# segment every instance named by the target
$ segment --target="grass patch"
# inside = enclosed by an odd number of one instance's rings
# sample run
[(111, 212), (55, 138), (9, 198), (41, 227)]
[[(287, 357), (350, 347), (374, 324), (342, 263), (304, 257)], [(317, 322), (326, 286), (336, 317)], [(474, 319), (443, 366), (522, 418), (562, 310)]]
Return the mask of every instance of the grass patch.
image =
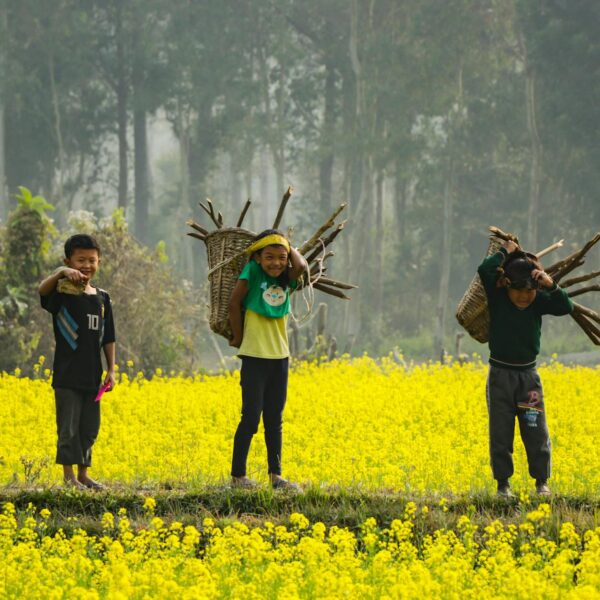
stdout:
[(335, 525), (356, 531), (368, 517), (375, 517), (380, 527), (386, 527), (395, 519), (403, 519), (408, 503), (413, 502), (416, 506), (415, 533), (420, 537), (440, 529), (454, 529), (459, 518), (467, 514), (473, 523), (481, 528), (498, 519), (505, 524), (522, 522), (527, 513), (542, 502), (548, 502), (552, 509), (552, 519), (547, 528), (547, 535), (557, 541), (561, 523), (569, 521), (580, 531), (600, 526), (600, 499), (592, 497), (555, 496), (549, 499), (534, 497), (523, 502), (517, 499), (505, 500), (486, 493), (450, 496), (443, 499), (439, 496), (418, 496), (389, 492), (367, 492), (350, 489), (328, 489), (312, 487), (297, 493), (274, 491), (267, 487), (250, 490), (232, 489), (228, 486), (210, 486), (200, 490), (188, 491), (181, 489), (161, 490), (157, 489), (113, 488), (107, 491), (90, 493), (60, 488), (37, 489), (21, 487), (8, 487), (0, 489), (0, 504), (12, 502), (19, 513), (26, 513), (30, 504), (38, 509), (47, 508), (53, 513), (48, 523), (50, 533), (61, 528), (68, 534), (77, 528), (82, 528), (92, 534), (101, 532), (100, 520), (105, 512), (116, 513), (120, 508), (124, 508), (135, 527), (146, 527), (150, 516), (144, 508), (145, 499), (151, 495), (156, 501), (155, 514), (169, 523), (175, 521), (200, 526), (204, 517), (212, 517), (220, 527), (239, 519), (252, 527), (270, 521), (276, 524), (287, 524), (290, 514), (297, 512), (304, 514), (312, 523), (320, 521), (329, 527)]

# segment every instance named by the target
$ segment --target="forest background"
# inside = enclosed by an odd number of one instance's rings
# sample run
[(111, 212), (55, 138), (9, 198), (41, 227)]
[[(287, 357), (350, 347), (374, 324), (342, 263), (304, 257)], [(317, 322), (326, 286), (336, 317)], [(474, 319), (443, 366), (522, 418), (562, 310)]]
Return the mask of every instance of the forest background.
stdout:
[[(383, 354), (392, 351), (419, 360), (455, 353), (455, 307), (487, 249), (487, 226), (492, 224), (518, 234), (525, 248), (536, 251), (563, 237), (568, 244), (553, 260), (580, 246), (600, 225), (600, 4), (592, 0), (261, 0), (87, 0), (0, 0), (0, 370), (24, 369), (52, 351), (49, 317), (40, 310), (35, 286), (44, 273), (61, 264), (61, 244), (70, 232), (96, 231), (105, 251), (100, 283), (112, 293), (119, 332), (119, 359), (149, 373), (156, 368), (189, 371), (229, 364), (227, 344), (210, 334), (206, 322), (206, 257), (201, 243), (185, 236), (188, 217), (210, 226), (197, 203), (211, 196), (227, 223), (233, 225), (247, 197), (254, 201), (245, 224), (255, 232), (270, 226), (288, 183), (296, 189), (283, 226), (294, 225), (293, 240), (298, 245), (340, 202), (348, 202), (346, 226), (330, 268), (341, 279), (359, 284), (349, 303), (331, 299), (328, 321), (314, 321), (300, 330), (296, 353), (305, 357), (332, 350), (333, 337), (338, 352)], [(544, 335), (543, 354), (590, 350), (589, 341), (570, 319), (555, 319)], [(465, 338), (461, 351), (485, 353), (485, 347)], [(597, 250), (589, 260), (591, 270), (600, 266)]]

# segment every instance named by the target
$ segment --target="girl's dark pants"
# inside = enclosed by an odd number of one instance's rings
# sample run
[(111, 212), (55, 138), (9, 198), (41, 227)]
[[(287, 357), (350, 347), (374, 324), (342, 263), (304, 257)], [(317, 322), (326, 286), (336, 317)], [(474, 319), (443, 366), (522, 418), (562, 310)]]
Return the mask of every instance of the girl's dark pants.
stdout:
[(268, 462), (268, 473), (281, 475), (282, 427), (282, 415), (286, 402), (288, 375), (288, 358), (280, 359), (269, 359), (249, 357), (242, 357), (241, 377), (242, 399), (242, 416), (234, 437), (234, 443), (231, 475), (235, 477), (246, 476), (246, 462), (252, 438), (257, 431), (262, 413)]
[(91, 466), (92, 452), (92, 447), (98, 435), (100, 424), (100, 403), (95, 401), (96, 392), (62, 388), (55, 388), (57, 431), (58, 435), (56, 463), (63, 465), (74, 465)]
[(536, 368), (525, 370), (507, 369), (490, 366), (487, 387), (487, 402), (489, 418), (489, 432), (491, 464), (494, 478), (499, 481), (509, 480), (514, 471), (512, 455), (514, 435), (515, 416), (519, 423), (520, 434), (526, 450), (530, 475), (537, 480), (547, 480), (551, 473), (551, 443), (546, 420), (542, 386)]

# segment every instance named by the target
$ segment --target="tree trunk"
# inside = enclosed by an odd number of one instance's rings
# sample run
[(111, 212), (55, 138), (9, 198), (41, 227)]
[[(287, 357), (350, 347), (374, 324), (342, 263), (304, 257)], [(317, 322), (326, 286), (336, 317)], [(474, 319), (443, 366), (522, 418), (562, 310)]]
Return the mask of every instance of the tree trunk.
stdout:
[(527, 242), (529, 251), (535, 252), (538, 246), (539, 239), (538, 228), (540, 208), (540, 196), (542, 173), (542, 145), (539, 136), (537, 121), (536, 101), (535, 92), (535, 75), (532, 68), (528, 67), (526, 70), (526, 85), (527, 125), (531, 148), (530, 188), (529, 193), (528, 228)]
[[(185, 110), (179, 102), (178, 111), (178, 122), (179, 158), (180, 194), (179, 210), (177, 211), (178, 219), (182, 224), (189, 217), (190, 197), (190, 176), (189, 167), (190, 153), (189, 124)], [(182, 241), (180, 254), (181, 260), (181, 270), (188, 277), (193, 280), (195, 273), (192, 256), (192, 247), (188, 239)]]
[(406, 217), (406, 208), (407, 192), (402, 170), (401, 161), (397, 158), (395, 166), (394, 197), (394, 201), (397, 237), (399, 238), (401, 244), (403, 244), (405, 239)]
[(134, 186), (135, 208), (135, 231), (137, 238), (145, 243), (149, 242), (148, 220), (150, 199), (150, 183), (148, 153), (147, 128), (147, 115), (139, 100), (139, 90), (134, 89), (135, 100), (134, 117)]
[(6, 45), (8, 27), (7, 24), (7, 11), (0, 12), (0, 36), (4, 41), (0, 43), (0, 220), (5, 221), (8, 214), (8, 198), (6, 182), (6, 165), (5, 142), (5, 134), (4, 129), (5, 117), (4, 102), (6, 74)]
[(57, 220), (60, 225), (66, 224), (66, 216), (64, 193), (64, 181), (65, 159), (61, 122), (60, 105), (55, 78), (55, 69), (53, 52), (50, 49), (49, 54), (48, 65), (51, 97), (54, 119), (54, 133), (56, 141), (59, 163), (58, 167), (57, 196), (55, 203), (57, 210)]
[(335, 70), (331, 64), (326, 63), (325, 95), (323, 125), (321, 132), (319, 173), (321, 210), (322, 214), (328, 214), (332, 207), (332, 177), (334, 160), (333, 141), (335, 122)]
[(122, 18), (122, 6), (120, 1), (115, 2), (116, 16), (115, 29), (117, 53), (117, 95), (118, 129), (119, 165), (118, 182), (118, 207), (124, 209), (127, 207), (128, 185), (127, 131), (127, 99), (128, 93), (125, 69), (125, 57), (124, 38)]
[(434, 338), (434, 348), (435, 356), (440, 358), (443, 362), (444, 352), (445, 328), (447, 317), (448, 298), (451, 264), (452, 203), (453, 197), (453, 164), (451, 162), (444, 186), (443, 199), (443, 214), (442, 237), (441, 260), (441, 271), (438, 292), (438, 298), (436, 314), (436, 324)]
[(379, 170), (376, 177), (376, 188), (375, 229), (375, 250), (374, 254), (375, 266), (375, 273), (374, 300), (376, 320), (375, 319), (376, 334), (379, 338), (382, 332), (383, 318), (383, 273), (384, 251), (383, 201), (384, 183), (383, 171)]
[(4, 125), (4, 109), (0, 94), (0, 218), (3, 222), (6, 220), (8, 213), (8, 198), (6, 186), (5, 165), (5, 148)]

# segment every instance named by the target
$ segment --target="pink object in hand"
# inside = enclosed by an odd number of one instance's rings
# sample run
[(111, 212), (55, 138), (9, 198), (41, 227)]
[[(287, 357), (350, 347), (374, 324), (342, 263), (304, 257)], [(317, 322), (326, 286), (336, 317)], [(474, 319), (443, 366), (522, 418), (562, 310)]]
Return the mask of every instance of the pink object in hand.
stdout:
[(108, 383), (101, 387), (95, 399), (96, 402), (100, 401), (100, 400), (102, 396), (107, 390), (111, 389), (111, 385), (112, 384)]

